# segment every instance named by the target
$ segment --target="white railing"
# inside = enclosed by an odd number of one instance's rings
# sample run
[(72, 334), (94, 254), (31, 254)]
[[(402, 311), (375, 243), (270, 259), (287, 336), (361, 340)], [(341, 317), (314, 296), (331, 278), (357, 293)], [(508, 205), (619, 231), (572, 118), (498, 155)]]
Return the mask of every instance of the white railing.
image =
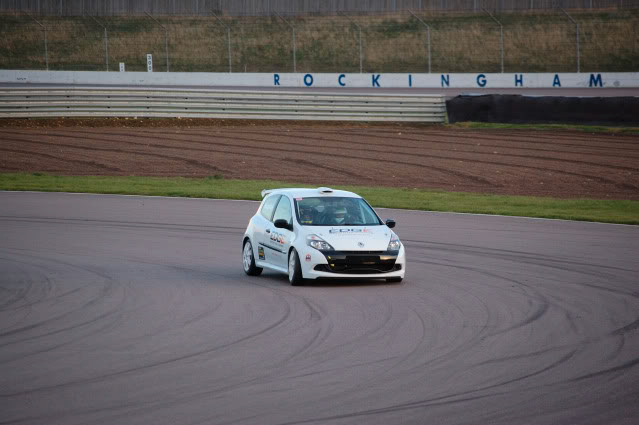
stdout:
[(399, 121), (441, 123), (445, 121), (446, 110), (444, 96), (438, 95), (422, 95), (350, 94), (279, 91), (240, 91), (197, 89), (115, 88), (64, 88), (50, 87), (26, 88), (0, 88), (0, 117), (172, 117), (242, 119), (371, 121)]

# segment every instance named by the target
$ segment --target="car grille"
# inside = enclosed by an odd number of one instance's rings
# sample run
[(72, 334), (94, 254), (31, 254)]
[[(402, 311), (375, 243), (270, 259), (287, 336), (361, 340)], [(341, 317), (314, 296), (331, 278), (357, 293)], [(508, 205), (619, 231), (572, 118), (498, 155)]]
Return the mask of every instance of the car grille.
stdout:
[(375, 251), (336, 251), (332, 252), (325, 252), (324, 254), (327, 260), (328, 264), (319, 265), (315, 266), (314, 270), (334, 273), (353, 274), (369, 274), (386, 273), (394, 271), (401, 270), (401, 265), (396, 264), (397, 252)]

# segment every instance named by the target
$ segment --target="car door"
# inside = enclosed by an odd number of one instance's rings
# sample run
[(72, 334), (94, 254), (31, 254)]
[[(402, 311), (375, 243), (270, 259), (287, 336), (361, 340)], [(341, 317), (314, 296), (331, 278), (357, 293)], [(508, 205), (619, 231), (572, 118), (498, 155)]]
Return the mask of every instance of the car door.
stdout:
[(272, 223), (273, 214), (281, 196), (282, 195), (276, 194), (266, 198), (259, 212), (256, 216), (254, 222), (255, 252), (256, 260), (260, 262), (264, 262), (275, 265), (277, 261), (275, 257), (277, 253), (270, 248), (271, 243), (270, 238), (271, 231), (274, 227)]
[(288, 224), (293, 224), (292, 215), (292, 208), (290, 199), (286, 195), (282, 195), (276, 208), (272, 219), (270, 237), (271, 246), (275, 251), (276, 265), (285, 269), (288, 269), (288, 251), (294, 236), (294, 232), (284, 228), (276, 228), (273, 223), (280, 218), (286, 220)]

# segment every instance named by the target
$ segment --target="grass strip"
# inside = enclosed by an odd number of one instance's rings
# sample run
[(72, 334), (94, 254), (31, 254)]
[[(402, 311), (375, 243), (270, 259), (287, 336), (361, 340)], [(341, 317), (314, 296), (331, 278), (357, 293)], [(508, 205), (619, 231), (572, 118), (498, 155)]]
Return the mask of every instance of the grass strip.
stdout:
[[(435, 211), (520, 216), (639, 225), (639, 201), (621, 200), (566, 199), (518, 196), (508, 196), (439, 191), (419, 189), (354, 186), (336, 186), (333, 188), (353, 191), (364, 197), (375, 207), (380, 207)], [(261, 200), (260, 191), (265, 188), (290, 187), (316, 187), (311, 185), (268, 180), (229, 180), (216, 176), (197, 178), (174, 177), (170, 178), (156, 177), (60, 176), (42, 173), (0, 173), (0, 190), (66, 192), (141, 195), (228, 199)]]

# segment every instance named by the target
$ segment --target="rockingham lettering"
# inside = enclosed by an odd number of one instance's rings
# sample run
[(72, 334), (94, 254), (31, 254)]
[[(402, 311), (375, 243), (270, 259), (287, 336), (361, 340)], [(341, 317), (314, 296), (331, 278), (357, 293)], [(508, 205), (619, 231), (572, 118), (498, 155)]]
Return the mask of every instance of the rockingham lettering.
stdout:
[(313, 76), (310, 74), (306, 74), (304, 77), (304, 84), (308, 87), (310, 87), (313, 83)]
[(561, 83), (558, 74), (555, 74), (552, 86), (555, 87), (561, 87)]
[(479, 87), (485, 87), (487, 82), (486, 77), (484, 74), (479, 74), (477, 77), (477, 83)]
[(598, 87), (603, 87), (602, 79), (601, 74), (597, 74), (596, 78), (595, 75), (596, 74), (590, 74), (589, 88), (590, 87), (595, 87), (600, 86)]
[[(489, 89), (515, 89), (514, 93), (520, 93), (532, 89), (543, 89), (558, 88), (557, 92), (569, 88), (593, 91), (605, 87), (626, 88), (639, 88), (639, 72), (602, 72), (595, 70), (581, 73), (573, 72), (548, 72), (541, 73), (511, 72), (506, 73), (490, 72), (433, 73), (423, 72), (381, 73), (312, 72), (308, 71), (296, 73), (283, 72), (209, 73), (174, 73), (172, 78), (183, 80), (185, 85), (202, 86), (206, 85), (237, 87), (271, 87), (278, 89), (332, 88), (367, 89), (408, 89), (412, 91), (430, 88), (440, 92), (456, 89), (482, 89), (475, 92)], [(28, 81), (42, 83), (48, 81), (52, 84), (59, 83), (78, 78), (88, 84), (98, 84), (107, 77), (122, 84), (133, 85), (138, 84), (139, 78), (130, 72), (107, 75), (99, 71), (78, 75), (71, 71), (57, 71), (51, 74), (44, 71), (22, 71), (0, 70), (0, 81), (11, 82)], [(157, 72), (152, 75), (154, 84), (163, 84), (172, 81), (170, 76)]]

